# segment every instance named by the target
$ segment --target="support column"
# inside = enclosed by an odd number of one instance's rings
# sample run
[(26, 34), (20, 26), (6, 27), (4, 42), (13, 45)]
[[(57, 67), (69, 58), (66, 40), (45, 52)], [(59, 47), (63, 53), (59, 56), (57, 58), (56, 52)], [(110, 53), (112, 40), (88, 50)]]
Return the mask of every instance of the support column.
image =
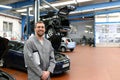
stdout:
[(40, 0), (35, 0), (34, 7), (34, 23), (38, 22), (39, 20), (39, 18), (40, 14), (39, 16), (40, 12), (40, 9), (39, 8), (40, 4)]
[(28, 6), (27, 9), (27, 20), (26, 18), (27, 22), (27, 29), (26, 27), (27, 35), (27, 39), (30, 35), (30, 31), (31, 33), (30, 29), (31, 31), (30, 26), (30, 16), (29, 18), (30, 14), (30, 11)]
[(21, 40), (24, 40), (25, 36), (25, 31), (24, 33), (25, 26), (25, 22), (26, 16), (22, 16), (22, 32), (21, 36), (22, 36)]

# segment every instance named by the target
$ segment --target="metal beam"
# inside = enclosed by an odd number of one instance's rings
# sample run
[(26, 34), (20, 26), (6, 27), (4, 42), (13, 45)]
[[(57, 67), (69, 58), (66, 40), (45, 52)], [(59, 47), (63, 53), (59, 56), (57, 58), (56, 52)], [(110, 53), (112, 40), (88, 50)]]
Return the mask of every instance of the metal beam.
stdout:
[(39, 20), (39, 16), (40, 10), (39, 12), (40, 8), (39, 10), (40, 2), (39, 0), (35, 0), (34, 7), (34, 21), (35, 19), (34, 23), (38, 22)]
[[(34, 5), (35, 0), (27, 0), (23, 1), (10, 4), (7, 5), (14, 7), (12, 8), (16, 8), (27, 7)], [(57, 0), (45, 0), (48, 2), (52, 2)], [(42, 0), (38, 0), (40, 1)]]
[(81, 17), (87, 17), (96, 15), (103, 14), (111, 13), (120, 12), (120, 9), (114, 9), (116, 10), (112, 10), (100, 11), (92, 13), (80, 14), (75, 15), (71, 15), (68, 17), (69, 19)]
[(120, 7), (120, 1), (113, 1), (115, 2), (111, 2), (99, 3), (85, 6), (78, 6), (75, 11), (82, 11), (80, 12), (87, 10), (93, 10), (102, 8), (106, 8), (111, 7), (112, 8), (113, 7), (117, 8), (115, 7)]
[(59, 11), (57, 8), (52, 6), (51, 4), (44, 0), (42, 0), (42, 1), (52, 8), (57, 11)]
[(34, 0), (25, 0), (27, 1), (18, 2), (11, 4), (9, 4), (7, 5), (11, 6), (16, 9), (17, 8), (28, 7), (34, 5)]

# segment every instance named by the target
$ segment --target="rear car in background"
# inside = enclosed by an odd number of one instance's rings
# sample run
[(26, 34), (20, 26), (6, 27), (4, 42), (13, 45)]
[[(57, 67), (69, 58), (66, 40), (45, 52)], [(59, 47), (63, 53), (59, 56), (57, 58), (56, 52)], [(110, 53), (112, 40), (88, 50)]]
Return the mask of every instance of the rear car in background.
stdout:
[[(13, 41), (9, 41), (8, 46), (9, 48), (8, 53), (5, 57), (4, 60), (3, 67), (9, 68), (13, 68), (24, 71), (27, 71), (25, 66), (24, 57), (23, 51), (24, 43), (25, 42)], [(55, 56), (56, 64), (53, 74), (59, 74), (69, 70), (70, 68), (70, 60), (68, 56), (64, 54), (57, 52), (55, 52)]]
[(70, 38), (66, 37), (62, 37), (62, 39), (60, 47), (60, 51), (64, 52), (68, 50), (70, 50), (72, 52), (76, 46), (76, 42), (75, 42)]

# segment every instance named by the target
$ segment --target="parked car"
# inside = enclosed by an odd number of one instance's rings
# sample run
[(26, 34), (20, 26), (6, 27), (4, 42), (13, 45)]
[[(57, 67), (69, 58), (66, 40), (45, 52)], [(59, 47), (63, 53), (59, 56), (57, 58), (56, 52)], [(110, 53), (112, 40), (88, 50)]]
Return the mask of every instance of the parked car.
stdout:
[[(9, 68), (13, 68), (21, 70), (26, 71), (25, 63), (24, 60), (24, 56), (23, 52), (24, 42), (14, 41), (9, 41), (8, 46), (9, 48), (8, 53), (4, 59), (3, 67)], [(56, 64), (54, 71), (53, 75), (54, 74), (59, 74), (66, 71), (70, 69), (70, 60), (68, 56), (64, 54), (57, 52), (55, 52), (55, 56)]]
[(75, 42), (70, 38), (66, 37), (62, 37), (60, 48), (60, 51), (64, 52), (68, 50), (73, 51), (76, 46), (76, 42)]
[(0, 71), (0, 80), (17, 80), (9, 74), (1, 70)]

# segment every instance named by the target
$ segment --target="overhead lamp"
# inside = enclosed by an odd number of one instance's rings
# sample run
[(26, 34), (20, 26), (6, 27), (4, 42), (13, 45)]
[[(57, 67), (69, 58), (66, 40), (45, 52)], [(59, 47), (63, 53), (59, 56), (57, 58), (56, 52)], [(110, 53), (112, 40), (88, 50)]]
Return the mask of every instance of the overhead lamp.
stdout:
[(0, 6), (2, 8), (12, 9), (12, 7), (11, 6), (1, 5)]
[[(22, 9), (16, 10), (18, 12), (26, 12), (27, 10), (27, 8)], [(32, 8), (31, 6), (29, 9), (30, 11), (34, 9)]]
[[(27, 14), (25, 13), (21, 13), (21, 15), (27, 16)], [(29, 14), (29, 16), (33, 16), (35, 15)]]

